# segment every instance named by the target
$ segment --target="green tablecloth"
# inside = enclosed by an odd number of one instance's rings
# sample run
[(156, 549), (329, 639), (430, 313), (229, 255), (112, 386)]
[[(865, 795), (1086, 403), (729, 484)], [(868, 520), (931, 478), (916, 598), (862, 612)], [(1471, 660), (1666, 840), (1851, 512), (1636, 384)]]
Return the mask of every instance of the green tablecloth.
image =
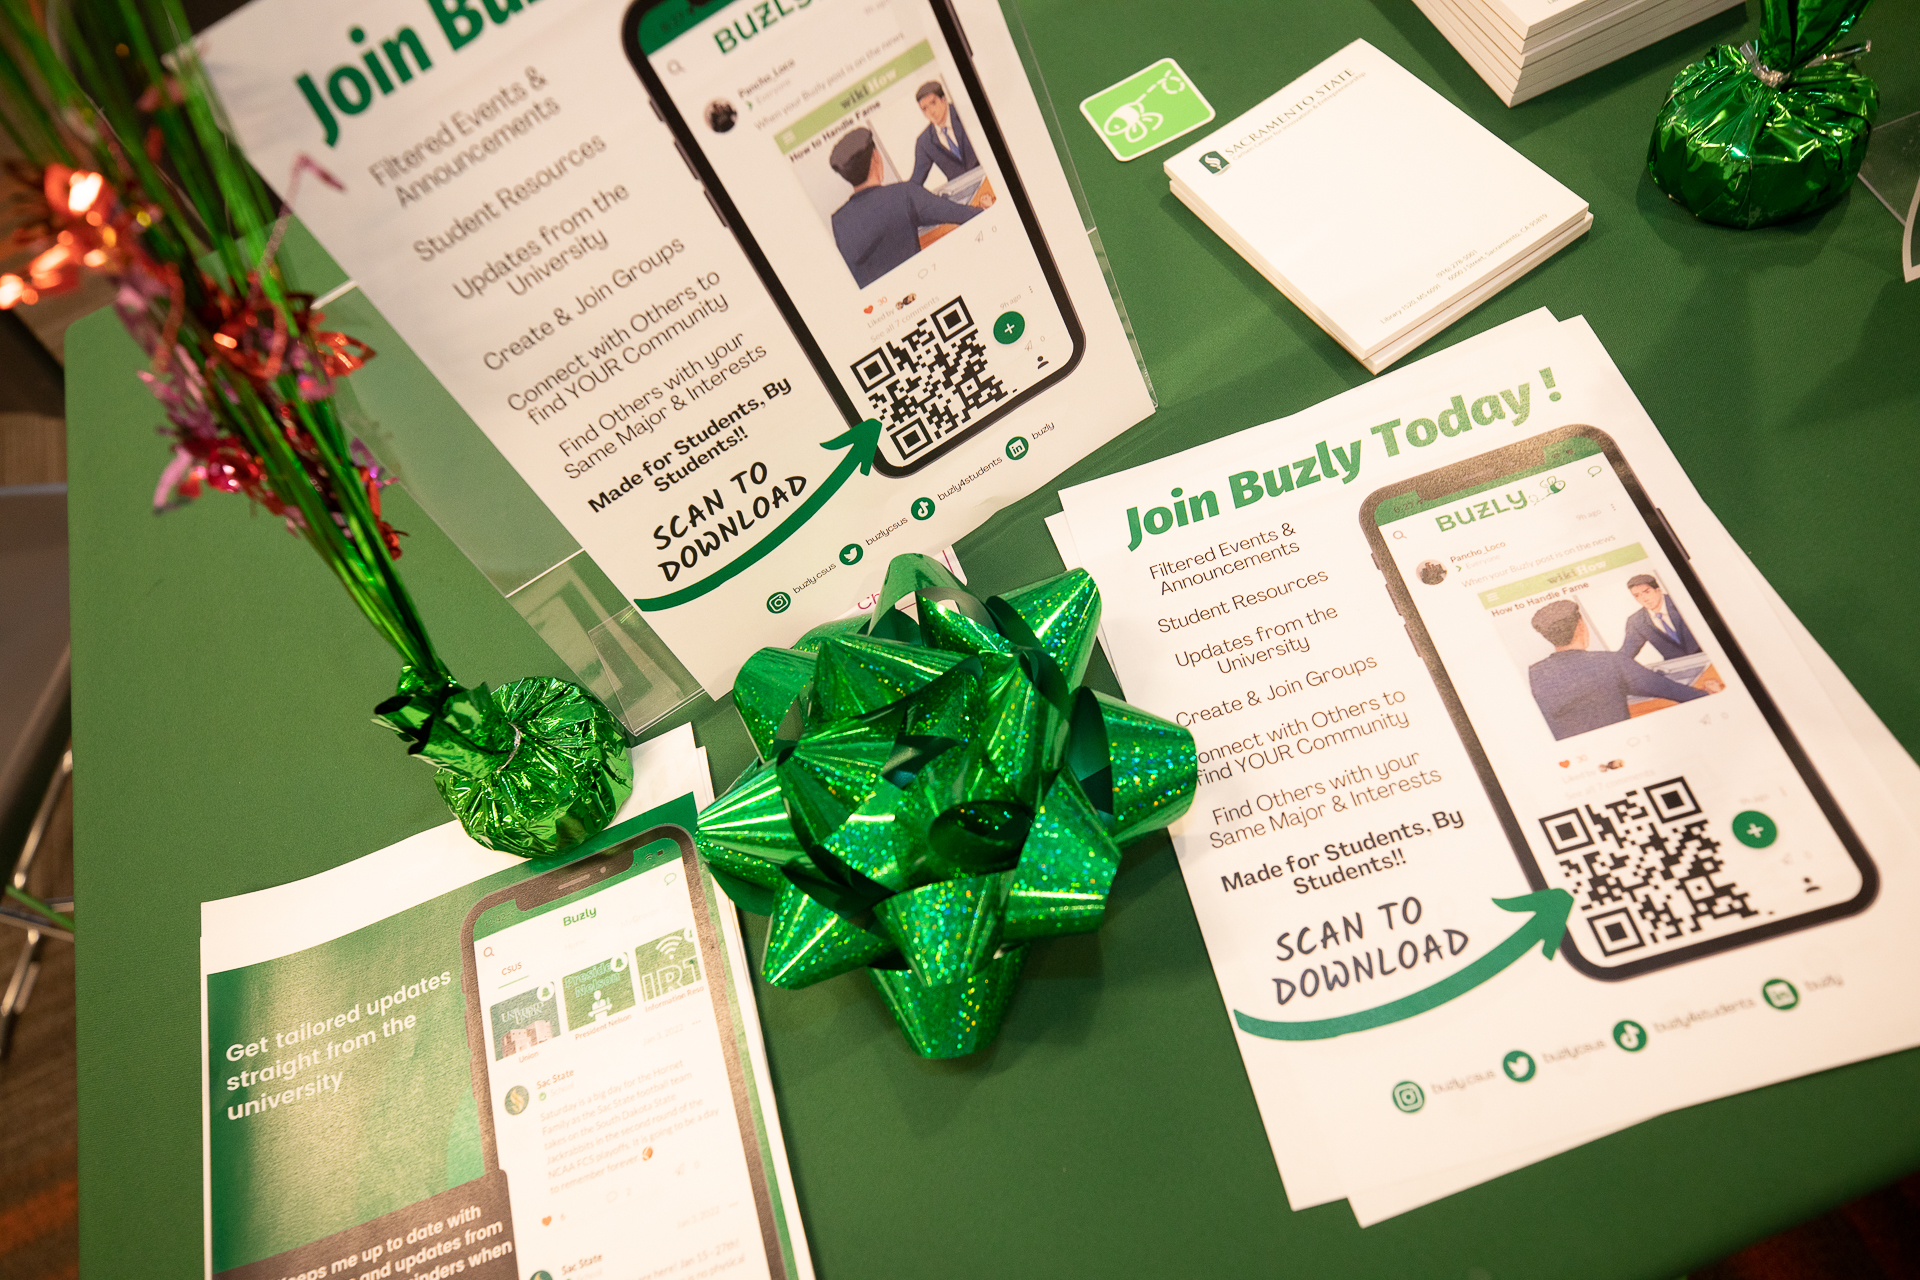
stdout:
[[(1164, 55), (1175, 55), (1228, 119), (1355, 37), (1367, 37), (1592, 202), (1592, 233), (1429, 345), (1446, 345), (1539, 306), (1589, 318), (1713, 508), (1904, 743), (1920, 745), (1920, 681), (1913, 675), (1920, 551), (1914, 491), (1920, 407), (1920, 287), (1900, 284), (1894, 219), (1862, 188), (1822, 215), (1785, 228), (1739, 234), (1697, 224), (1653, 189), (1642, 165), (1650, 124), (1674, 73), (1711, 43), (1744, 37), (1740, 13), (1718, 18), (1509, 111), (1407, 0), (1178, 5), (1025, 0), (1023, 15), (1155, 384), (1158, 414), (961, 542), (975, 585), (995, 591), (1059, 570), (1040, 524), (1061, 484), (1126, 467), (1304, 407), (1365, 381), (1364, 371), (1171, 198), (1155, 157), (1118, 165), (1073, 110), (1079, 99)], [(1873, 1061), (1664, 1117), (1363, 1232), (1342, 1204), (1295, 1214), (1288, 1209), (1168, 843), (1157, 836), (1131, 851), (1101, 933), (1038, 946), (999, 1044), (977, 1061), (929, 1064), (911, 1058), (865, 982), (853, 976), (796, 993), (762, 990), (762, 1013), (800, 1198), (823, 1277), (989, 1275), (1670, 1276), (1920, 1166), (1920, 1052)], [(108, 315), (79, 326), (68, 344), (75, 691), (82, 1260), (90, 1277), (196, 1275), (202, 1236), (196, 940), (199, 903), (313, 874), (447, 819), (426, 774), (367, 719), (397, 665), (305, 546), (235, 500), (216, 497), (159, 520), (147, 513), (164, 450), (145, 429), (160, 413), (133, 375), (140, 357)], [(389, 507), (410, 536), (403, 565), (442, 649), (463, 678), (494, 681), (561, 668), (516, 613), (402, 494)], [(1868, 12), (1886, 119), (1920, 108), (1920, 9), (1887, 2)], [(724, 783), (750, 750), (731, 708), (705, 703), (693, 716)], [(1468, 174), (1457, 191), (1406, 191), (1405, 215), (1474, 193)]]

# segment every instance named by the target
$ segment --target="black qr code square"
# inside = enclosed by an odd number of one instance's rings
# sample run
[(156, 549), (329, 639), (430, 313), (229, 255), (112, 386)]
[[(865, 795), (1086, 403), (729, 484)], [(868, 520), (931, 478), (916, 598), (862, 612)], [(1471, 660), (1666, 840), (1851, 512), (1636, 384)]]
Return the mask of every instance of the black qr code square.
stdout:
[(857, 381), (863, 392), (870, 392), (895, 376), (895, 369), (883, 347), (870, 353), (852, 366)]
[(898, 339), (891, 339), (853, 363), (850, 369), (901, 460), (910, 459), (967, 428), (982, 411), (1006, 399), (1009, 393), (1001, 379), (988, 370), (987, 349), (963, 298), (957, 297), (936, 309)]
[(939, 336), (950, 339), (973, 327), (972, 319), (962, 299), (956, 297), (944, 306), (934, 311), (929, 319)]
[(1731, 876), (1702, 808), (1683, 776), (1627, 791), (1609, 802), (1582, 804), (1538, 819), (1554, 861), (1574, 892), (1576, 910), (1602, 956), (1613, 957), (1707, 934), (1725, 923), (1759, 915), (1748, 894)]
[(1700, 813), (1700, 807), (1683, 778), (1675, 778), (1643, 788), (1649, 803), (1662, 821), (1671, 822), (1682, 818), (1695, 816)]
[(1630, 910), (1622, 908), (1592, 917), (1589, 922), (1603, 954), (1612, 955), (1642, 947), (1645, 943), (1638, 930)]

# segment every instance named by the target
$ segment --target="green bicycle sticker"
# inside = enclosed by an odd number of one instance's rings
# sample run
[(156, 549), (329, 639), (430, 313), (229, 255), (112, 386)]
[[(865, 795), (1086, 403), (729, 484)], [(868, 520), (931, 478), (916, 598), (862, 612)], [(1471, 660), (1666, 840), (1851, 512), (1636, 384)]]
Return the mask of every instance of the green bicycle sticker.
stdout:
[(1173, 58), (1163, 58), (1142, 70), (1082, 100), (1079, 110), (1117, 160), (1125, 162), (1147, 153), (1214, 120), (1214, 110)]

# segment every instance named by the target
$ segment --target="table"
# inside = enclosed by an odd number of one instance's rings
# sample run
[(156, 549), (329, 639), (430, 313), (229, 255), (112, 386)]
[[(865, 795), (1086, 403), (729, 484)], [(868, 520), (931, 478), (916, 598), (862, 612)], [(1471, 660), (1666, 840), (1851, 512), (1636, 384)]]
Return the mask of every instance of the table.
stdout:
[[(1123, 468), (1307, 406), (1366, 380), (1364, 371), (1173, 199), (1154, 157), (1118, 165), (1073, 110), (1080, 98), (1170, 53), (1229, 119), (1356, 36), (1371, 40), (1592, 202), (1592, 234), (1429, 344), (1428, 352), (1540, 306), (1588, 317), (1714, 510), (1906, 745), (1920, 747), (1915, 426), (1920, 424), (1920, 288), (1899, 283), (1896, 224), (1865, 190), (1791, 227), (1738, 234), (1696, 223), (1649, 184), (1642, 160), (1653, 117), (1676, 70), (1714, 42), (1746, 38), (1740, 14), (1725, 15), (1509, 111), (1407, 0), (1175, 5), (1023, 0), (1022, 14), (1160, 399), (1157, 415), (978, 529), (958, 547), (978, 589), (1002, 590), (1061, 568), (1040, 526), (1062, 484)], [(1672, 1276), (1920, 1166), (1920, 1051), (1855, 1065), (1661, 1118), (1362, 1232), (1343, 1205), (1289, 1212), (1169, 846), (1159, 835), (1131, 850), (1101, 932), (1038, 946), (1000, 1041), (977, 1062), (915, 1061), (858, 977), (761, 997), (768, 1045), (811, 1241), (824, 1278), (981, 1275)], [(305, 546), (235, 501), (213, 498), (157, 520), (147, 510), (163, 451), (141, 429), (160, 412), (133, 376), (139, 355), (105, 313), (79, 326), (69, 348), (76, 777), (82, 1263), (88, 1276), (189, 1276), (200, 1269), (201, 1211), (196, 940), (199, 902), (306, 876), (446, 819), (427, 777), (367, 715), (392, 686), (397, 665)], [(454, 547), (396, 490), (388, 512), (409, 534), (403, 567), (451, 667), (468, 680), (562, 672), (558, 661)], [(1920, 106), (1920, 9), (1883, 4), (1867, 14), (1886, 119)], [(724, 785), (750, 749), (729, 706), (704, 703), (689, 713)], [(1466, 174), (1459, 192), (1407, 192), (1409, 219), (1429, 200), (1472, 197)]]

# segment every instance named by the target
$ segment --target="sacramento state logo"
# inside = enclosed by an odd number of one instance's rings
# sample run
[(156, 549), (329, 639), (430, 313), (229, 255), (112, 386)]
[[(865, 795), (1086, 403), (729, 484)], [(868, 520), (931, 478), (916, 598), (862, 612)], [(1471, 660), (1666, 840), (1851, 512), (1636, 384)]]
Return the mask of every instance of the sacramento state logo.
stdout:
[(1219, 151), (1207, 151), (1199, 157), (1201, 163), (1214, 173), (1219, 173), (1229, 166), (1229, 162)]

